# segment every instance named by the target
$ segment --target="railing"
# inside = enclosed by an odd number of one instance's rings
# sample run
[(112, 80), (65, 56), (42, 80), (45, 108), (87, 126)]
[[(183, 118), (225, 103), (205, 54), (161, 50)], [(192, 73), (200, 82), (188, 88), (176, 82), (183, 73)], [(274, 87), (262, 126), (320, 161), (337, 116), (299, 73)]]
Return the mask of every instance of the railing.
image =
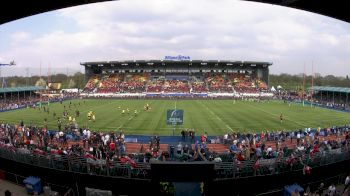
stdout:
[(74, 192), (72, 188), (71, 188), (62, 196), (75, 196)]
[(318, 167), (339, 162), (350, 159), (350, 148), (340, 148), (316, 154), (312, 156), (306, 155), (301, 155), (297, 157), (293, 158), (287, 157), (283, 158), (261, 159), (257, 161), (253, 160), (250, 160), (238, 162), (220, 162), (215, 164), (216, 175), (216, 179), (228, 179), (244, 177), (268, 175), (277, 174), (294, 171), (303, 170), (305, 164), (306, 165), (312, 168)]
[(147, 179), (151, 179), (150, 172), (150, 164), (137, 162), (136, 164), (130, 162), (124, 163), (117, 161), (110, 161), (107, 164), (107, 160), (94, 160), (92, 159), (74, 156), (54, 155), (40, 155), (28, 153), (14, 152), (13, 150), (5, 148), (0, 148), (0, 157), (14, 161), (24, 163), (41, 167), (49, 168), (59, 170), (63, 170), (82, 173), (88, 173), (92, 175), (99, 175), (121, 177), (130, 178)]
[[(14, 161), (52, 169), (83, 173), (87, 173), (93, 175), (101, 175), (105, 176), (129, 178), (142, 179), (151, 179), (151, 167), (150, 163), (136, 162), (131, 161), (123, 162), (113, 160), (107, 161), (105, 160), (84, 158), (79, 156), (53, 155), (43, 155), (33, 154), (29, 151), (26, 153), (21, 151), (8, 148), (0, 148), (0, 157)], [(299, 156), (292, 158), (290, 156), (282, 158), (260, 159), (258, 161), (252, 160), (237, 162), (233, 162), (233, 155), (231, 154), (221, 155), (223, 162), (215, 163), (216, 179), (228, 179), (253, 176), (258, 176), (284, 173), (294, 171), (303, 170), (305, 164), (306, 165), (312, 168), (335, 163), (350, 159), (350, 148), (339, 148), (312, 155), (300, 154)]]

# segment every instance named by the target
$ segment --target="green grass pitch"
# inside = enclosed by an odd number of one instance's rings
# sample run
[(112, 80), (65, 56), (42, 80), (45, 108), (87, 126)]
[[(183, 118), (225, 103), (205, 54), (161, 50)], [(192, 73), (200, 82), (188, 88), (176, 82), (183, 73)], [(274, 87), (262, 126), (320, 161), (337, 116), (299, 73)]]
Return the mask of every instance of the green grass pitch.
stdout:
[[(281, 130), (290, 130), (308, 127), (314, 128), (349, 124), (350, 114), (343, 112), (326, 109), (295, 104), (290, 105), (278, 101), (262, 102), (239, 101), (227, 100), (118, 100), (92, 99), (90, 100), (72, 100), (72, 106), (68, 113), (74, 116), (76, 109), (80, 111), (80, 117), (76, 118), (80, 127), (88, 126), (91, 130), (104, 131), (117, 131), (122, 130), (127, 134), (131, 134), (150, 135), (154, 134), (163, 135), (172, 135), (173, 131), (173, 127), (166, 124), (166, 110), (175, 108), (184, 110), (184, 124), (177, 126), (175, 134), (180, 135), (181, 128), (194, 128), (198, 136), (206, 131), (209, 135), (221, 135), (230, 131), (251, 132), (259, 132), (263, 130), (268, 130), (272, 131)], [(27, 126), (31, 121), (34, 125), (43, 126), (45, 117), (47, 118), (49, 129), (57, 129), (57, 120), (53, 116), (53, 112), (62, 117), (64, 104), (68, 110), (69, 101), (64, 101), (63, 104), (57, 103), (49, 104), (50, 114), (38, 109), (29, 108), (0, 113), (0, 122), (19, 123), (22, 119)], [(96, 122), (87, 121), (87, 111), (93, 111), (96, 117)], [(122, 114), (122, 109), (129, 108), (131, 114)], [(144, 107), (149, 102), (151, 109), (150, 111), (144, 111)], [(280, 114), (283, 113), (284, 121), (280, 123)], [(134, 110), (138, 110), (138, 114), (134, 116)], [(63, 120), (62, 126), (69, 121)]]

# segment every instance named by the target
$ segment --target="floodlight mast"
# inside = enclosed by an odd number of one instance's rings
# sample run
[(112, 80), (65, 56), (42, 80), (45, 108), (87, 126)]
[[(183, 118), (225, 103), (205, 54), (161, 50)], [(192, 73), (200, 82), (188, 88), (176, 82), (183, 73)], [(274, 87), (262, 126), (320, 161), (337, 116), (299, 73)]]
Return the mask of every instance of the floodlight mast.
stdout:
[(1, 77), (1, 68), (4, 66), (12, 66), (16, 65), (15, 61), (14, 60), (9, 63), (4, 63), (6, 64), (0, 63), (0, 78), (2, 78), (1, 80), (2, 84), (1, 82), (1, 88), (4, 88), (4, 79), (5, 78)]

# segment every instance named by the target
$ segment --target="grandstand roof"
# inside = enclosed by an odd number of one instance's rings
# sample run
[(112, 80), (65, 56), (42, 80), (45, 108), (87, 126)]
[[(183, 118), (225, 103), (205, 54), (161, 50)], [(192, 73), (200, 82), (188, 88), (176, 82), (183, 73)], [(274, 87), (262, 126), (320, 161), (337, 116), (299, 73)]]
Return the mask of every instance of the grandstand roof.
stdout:
[(270, 62), (246, 61), (228, 60), (180, 60), (176, 61), (172, 60), (125, 60), (121, 61), (108, 61), (88, 62), (84, 62), (80, 63), (81, 65), (90, 67), (93, 66), (98, 66), (103, 67), (103, 66), (124, 65), (145, 65), (151, 63), (162, 65), (167, 64), (186, 64), (188, 63), (189, 65), (196, 64), (200, 64), (204, 63), (206, 64), (215, 65), (219, 64), (222, 65), (243, 66), (254, 66), (258, 65), (265, 66), (270, 66), (274, 63)]
[(346, 93), (350, 93), (350, 88), (346, 87), (337, 87), (321, 86), (315, 86), (310, 88), (309, 89), (309, 90), (320, 91), (335, 92)]
[(4, 88), (0, 88), (0, 93), (5, 93), (18, 92), (31, 91), (42, 90), (46, 89), (44, 87), (34, 86), (29, 86), (25, 87), (14, 87)]

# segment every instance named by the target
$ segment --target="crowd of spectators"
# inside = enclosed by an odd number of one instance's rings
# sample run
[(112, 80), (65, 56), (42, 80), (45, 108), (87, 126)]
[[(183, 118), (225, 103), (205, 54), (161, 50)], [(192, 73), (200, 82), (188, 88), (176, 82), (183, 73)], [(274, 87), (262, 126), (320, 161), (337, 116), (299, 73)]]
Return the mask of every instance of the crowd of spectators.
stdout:
[(204, 93), (208, 92), (208, 89), (205, 83), (206, 82), (200, 81), (195, 81), (191, 83), (192, 87), (192, 92), (197, 93)]
[(99, 75), (95, 75), (91, 77), (88, 81), (84, 88), (84, 92), (94, 92), (95, 90), (95, 89), (99, 83), (101, 78), (101, 76)]
[(210, 93), (211, 92), (228, 93), (232, 93), (233, 91), (233, 87), (231, 82), (227, 79), (226, 80), (225, 74), (219, 73), (207, 73), (205, 76), (205, 81), (208, 85)]
[(96, 91), (98, 93), (110, 93), (119, 92), (120, 90), (121, 84), (124, 79), (124, 75), (122, 74), (113, 74), (109, 75), (103, 75), (97, 86)]
[(141, 74), (130, 74), (126, 75), (125, 80), (126, 81), (121, 84), (122, 90), (122, 92), (131, 93), (145, 92), (146, 88), (146, 84), (149, 80), (150, 78), (150, 74), (148, 73), (143, 73)]
[(229, 73), (227, 77), (232, 81), (235, 91), (239, 93), (258, 93), (262, 90), (267, 90), (267, 86), (266, 83), (261, 80), (256, 78), (256, 76), (252, 74), (236, 73)]
[(2, 100), (4, 101), (0, 102), (0, 111), (4, 111), (8, 110), (17, 109), (23, 107), (24, 107), (29, 104), (31, 104), (37, 99), (33, 99), (23, 98), (22, 99), (16, 100), (6, 100), (8, 101)]
[(4, 100), (6, 99), (0, 100), (0, 111), (4, 111), (16, 109), (35, 105), (36, 103), (41, 101), (46, 102), (50, 99), (49, 98), (44, 96), (40, 96), (39, 94), (33, 94), (33, 96), (23, 97), (21, 97), (17, 99), (10, 99)]
[[(32, 124), (26, 125), (22, 122), (15, 125), (3, 123), (0, 124), (0, 148), (4, 148), (9, 149), (15, 153), (30, 154), (45, 156), (51, 155), (67, 157), (72, 156), (83, 160), (94, 165), (98, 163), (108, 163), (108, 161), (117, 161), (123, 164), (131, 164), (134, 168), (139, 164), (155, 161), (213, 161), (217, 163), (230, 162), (235, 166), (234, 170), (242, 170), (243, 167), (250, 167), (254, 170), (259, 171), (260, 167), (265, 163), (272, 164), (279, 160), (284, 160), (286, 165), (294, 165), (300, 163), (304, 164), (306, 171), (308, 167), (300, 157), (308, 157), (309, 159), (329, 153), (339, 154), (349, 147), (350, 137), (349, 126), (313, 130), (309, 129), (287, 132), (281, 131), (272, 133), (270, 132), (262, 132), (258, 134), (247, 134), (235, 133), (225, 134), (219, 141), (226, 144), (229, 150), (225, 153), (218, 153), (212, 150), (207, 147), (208, 137), (206, 133), (200, 136), (200, 139), (195, 141), (195, 131), (192, 129), (182, 131), (182, 141), (176, 145), (171, 144), (167, 150), (160, 151), (160, 140), (158, 136), (152, 137), (149, 144), (149, 149), (142, 146), (139, 153), (131, 154), (126, 154), (125, 136), (122, 132), (118, 133), (110, 132), (98, 132), (81, 128), (77, 130), (72, 130), (68, 125), (61, 131), (49, 131), (45, 127), (38, 127)], [(254, 163), (248, 166), (242, 163), (248, 161)], [(94, 173), (93, 167), (88, 166), (89, 171)], [(296, 144), (291, 147), (289, 144)]]
[(158, 80), (153, 80), (149, 82), (148, 81), (147, 88), (147, 92), (149, 92), (160, 93), (162, 90), (162, 88), (164, 84), (164, 79), (156, 79)]
[(206, 73), (203, 77), (199, 77), (194, 80), (189, 79), (187, 75), (181, 75), (168, 77), (160, 75), (147, 73), (139, 73), (131, 74), (132, 73), (126, 75), (122, 74), (113, 74), (100, 76), (96, 75), (92, 76), (87, 83), (84, 89), (84, 92), (91, 93), (136, 93), (149, 92), (158, 93), (162, 92), (175, 93), (201, 93), (205, 92), (224, 93), (232, 93), (235, 91), (239, 93), (257, 93), (262, 90), (266, 90), (268, 86), (264, 82), (252, 75), (233, 73), (225, 74), (227, 73)]
[(163, 86), (163, 92), (167, 92), (182, 93), (188, 93), (190, 89), (187, 81), (177, 80), (166, 80)]

